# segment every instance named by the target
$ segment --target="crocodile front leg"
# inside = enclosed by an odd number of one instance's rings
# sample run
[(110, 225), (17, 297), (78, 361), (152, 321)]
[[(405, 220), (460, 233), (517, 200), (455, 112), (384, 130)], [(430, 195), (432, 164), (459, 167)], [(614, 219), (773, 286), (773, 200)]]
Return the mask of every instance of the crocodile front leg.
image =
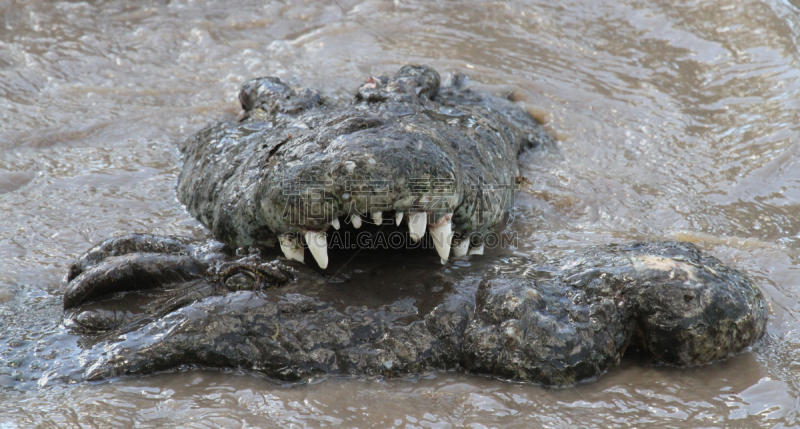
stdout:
[[(132, 330), (142, 319), (153, 319), (212, 295), (225, 293), (229, 291), (267, 289), (287, 284), (292, 278), (291, 272), (276, 262), (267, 264), (255, 255), (233, 260), (223, 252), (225, 245), (212, 241), (197, 244), (182, 238), (134, 234), (108, 240), (86, 252), (71, 266), (64, 298), (67, 325), (83, 333), (98, 333), (118, 330), (127, 324)], [(142, 299), (134, 300), (130, 293), (138, 293)], [(143, 300), (141, 305), (132, 305)]]

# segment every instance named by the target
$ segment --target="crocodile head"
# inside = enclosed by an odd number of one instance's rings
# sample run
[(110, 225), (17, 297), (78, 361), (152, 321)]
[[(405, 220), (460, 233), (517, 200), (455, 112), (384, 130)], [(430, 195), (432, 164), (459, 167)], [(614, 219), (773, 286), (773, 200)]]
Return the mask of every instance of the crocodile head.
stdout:
[(322, 269), (327, 266), (328, 234), (345, 227), (360, 228), (364, 223), (393, 228), (392, 246), (414, 245), (428, 233), (442, 261), (450, 257), (482, 252), (485, 235), (499, 231), (510, 219), (518, 173), (517, 156), (523, 149), (552, 141), (537, 121), (508, 99), (472, 91), (466, 87), (466, 77), (457, 74), (443, 87), (438, 73), (427, 66), (405, 66), (392, 76), (370, 77), (358, 90), (352, 102), (345, 106), (331, 106), (314, 90), (290, 87), (274, 77), (258, 78), (245, 83), (239, 96), (243, 109), (240, 121), (214, 124), (183, 144), (185, 165), (178, 184), (179, 199), (186, 204), (190, 212), (213, 231), (217, 239), (235, 246), (279, 244), (287, 258), (303, 261), (305, 243)]

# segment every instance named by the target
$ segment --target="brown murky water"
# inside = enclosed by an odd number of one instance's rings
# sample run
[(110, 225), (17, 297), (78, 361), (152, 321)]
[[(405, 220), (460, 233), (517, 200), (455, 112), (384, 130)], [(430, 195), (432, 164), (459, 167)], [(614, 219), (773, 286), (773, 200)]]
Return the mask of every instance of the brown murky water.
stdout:
[[(739, 0), (674, 1), (658, 0), (599, 1), (595, 0), (474, 2), (418, 1), (221, 2), (208, 0), (55, 2), (0, 0), (0, 325), (2, 345), (0, 387), (0, 428), (44, 426), (273, 427), (309, 426), (382, 427), (626, 427), (630, 426), (711, 427), (793, 426), (800, 422), (800, 105), (800, 2)], [(113, 235), (136, 232), (204, 237), (208, 234), (177, 202), (173, 190), (180, 162), (174, 144), (214, 119), (237, 114), (235, 94), (244, 80), (266, 74), (323, 89), (329, 97), (346, 97), (366, 75), (392, 72), (408, 62), (430, 64), (444, 73), (462, 71), (493, 90), (510, 90), (533, 111), (543, 115), (560, 140), (558, 153), (526, 155), (524, 171), (532, 183), (518, 199), (519, 213), (513, 227), (522, 239), (513, 252), (529, 255), (582, 245), (650, 238), (688, 238), (726, 262), (745, 268), (757, 279), (772, 308), (767, 337), (753, 350), (721, 363), (689, 369), (651, 367), (630, 357), (595, 382), (564, 389), (546, 389), (451, 372), (402, 381), (330, 379), (297, 386), (280, 386), (257, 376), (232, 372), (190, 371), (92, 384), (54, 384), (41, 389), (17, 389), (25, 374), (8, 371), (10, 350), (58, 329), (61, 283), (69, 261), (91, 245)]]

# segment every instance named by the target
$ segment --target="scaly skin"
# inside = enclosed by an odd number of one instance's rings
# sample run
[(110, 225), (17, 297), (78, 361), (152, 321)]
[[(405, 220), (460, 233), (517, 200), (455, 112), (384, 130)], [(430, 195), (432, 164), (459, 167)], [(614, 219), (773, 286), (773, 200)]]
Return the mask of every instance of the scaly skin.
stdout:
[[(352, 212), (375, 214), (375, 203), (364, 196), (380, 195), (383, 212), (426, 213), (431, 232), (449, 223), (460, 237), (476, 233), (473, 249), (480, 245), (480, 235), (501, 229), (509, 216), (512, 202), (486, 191), (487, 186), (512, 187), (517, 173), (517, 155), (522, 149), (551, 142), (538, 123), (510, 101), (467, 90), (461, 76), (440, 89), (438, 73), (427, 67), (405, 66), (393, 78), (373, 77), (360, 87), (353, 103), (345, 107), (328, 106), (316, 91), (286, 86), (276, 78), (262, 78), (245, 83), (240, 98), (244, 111), (240, 122), (214, 124), (182, 144), (185, 162), (178, 184), (178, 197), (222, 242), (195, 243), (181, 238), (134, 235), (111, 239), (90, 250), (71, 267), (64, 299), (66, 327), (87, 343), (79, 354), (65, 357), (71, 364), (55, 365), (48, 378), (97, 379), (126, 374), (145, 374), (188, 365), (254, 370), (280, 380), (297, 381), (324, 374), (400, 376), (450, 368), (549, 385), (566, 385), (599, 376), (633, 345), (649, 352), (655, 361), (681, 366), (707, 364), (741, 351), (762, 337), (768, 313), (761, 293), (746, 275), (726, 266), (687, 243), (659, 242), (589, 248), (540, 264), (518, 258), (472, 258), (469, 265), (450, 270), (438, 269), (412, 254), (403, 256), (403, 262), (372, 267), (361, 259), (350, 263), (351, 274), (370, 272), (368, 290), (396, 296), (380, 305), (361, 296), (341, 298), (330, 278), (309, 265), (269, 256), (280, 235), (327, 231), (335, 220), (345, 221)], [(302, 210), (317, 194), (326, 210), (317, 218)], [(235, 257), (230, 249), (255, 246), (248, 257)], [(448, 183), (444, 193), (415, 179)], [(422, 293), (401, 292), (405, 287), (426, 289)], [(297, 234), (288, 239), (299, 245)]]
[[(474, 236), (473, 245), (480, 246), (480, 236), (503, 228), (513, 203), (513, 190), (518, 173), (517, 156), (522, 149), (553, 142), (538, 122), (509, 100), (475, 92), (465, 87), (465, 77), (458, 75), (440, 90), (438, 73), (426, 66), (404, 66), (393, 78), (371, 78), (360, 88), (352, 104), (341, 109), (323, 104), (317, 92), (303, 88), (291, 89), (275, 78), (258, 78), (245, 84), (240, 95), (246, 118), (238, 122), (215, 124), (196, 134), (182, 146), (185, 164), (178, 182), (178, 196), (190, 212), (213, 231), (217, 239), (236, 247), (255, 245), (276, 246), (278, 234), (328, 230), (331, 221), (355, 213), (365, 215), (378, 211), (396, 213), (426, 212), (431, 226), (444, 216), (452, 216), (452, 229), (457, 238)], [(319, 203), (322, 208), (312, 213), (313, 203)]]
[[(255, 255), (232, 262), (210, 255), (169, 255), (161, 261), (164, 283), (153, 283), (151, 273), (133, 269), (130, 255), (152, 257), (153, 253), (135, 253), (108, 257), (74, 278), (66, 295), (67, 327), (84, 335), (102, 335), (104, 339), (85, 352), (88, 368), (81, 368), (86, 379), (158, 372), (186, 365), (249, 369), (283, 381), (299, 381), (318, 375), (361, 375), (395, 377), (429, 371), (460, 367), (471, 372), (548, 385), (566, 385), (599, 376), (618, 360), (632, 343), (651, 353), (655, 361), (682, 366), (700, 365), (727, 357), (753, 344), (764, 332), (767, 314), (762, 295), (747, 276), (702, 253), (689, 243), (657, 242), (589, 248), (539, 265), (520, 258), (490, 263), (442, 275), (438, 283), (456, 285), (429, 313), (419, 313), (419, 306), (391, 310), (354, 305), (341, 308), (335, 301), (317, 297), (327, 287), (316, 272), (296, 262), (264, 261)], [(124, 304), (128, 297), (119, 292), (140, 290), (143, 284), (158, 292), (147, 297), (152, 302), (137, 314), (129, 305), (124, 312), (107, 310), (114, 300)], [(124, 241), (143, 242), (139, 235), (108, 241), (97, 248), (133, 248)], [(124, 285), (107, 272), (120, 267), (129, 271)], [(207, 266), (207, 276), (195, 276), (199, 265)], [(470, 284), (478, 284), (477, 290), (467, 293)], [(84, 303), (100, 299), (102, 305)]]

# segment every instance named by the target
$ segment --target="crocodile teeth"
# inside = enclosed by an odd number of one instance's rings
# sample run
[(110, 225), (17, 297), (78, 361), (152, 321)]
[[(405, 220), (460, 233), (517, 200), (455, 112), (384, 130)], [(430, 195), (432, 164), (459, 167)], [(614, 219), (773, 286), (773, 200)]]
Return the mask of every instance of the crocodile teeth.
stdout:
[(341, 226), (340, 223), (338, 219), (333, 219), (331, 222), (331, 224), (335, 230), (339, 230)]
[(377, 211), (372, 213), (372, 217), (375, 224), (376, 225), (381, 225), (382, 223), (383, 218), (382, 217), (382, 211)]
[(468, 253), (470, 255), (483, 255), (484, 253), (484, 246), (482, 243), (481, 245), (471, 248)]
[(453, 245), (453, 253), (455, 257), (462, 257), (466, 255), (469, 249), (469, 240), (465, 239), (458, 240), (454, 240)]
[(324, 269), (327, 268), (328, 263), (327, 244), (326, 234), (322, 232), (307, 231), (305, 235), (306, 242), (313, 256), (320, 268)]
[(397, 224), (399, 226), (403, 219), (403, 212), (397, 212), (395, 218), (396, 222), (396, 226)]
[(434, 245), (439, 255), (442, 260), (448, 260), (451, 246), (451, 241), (453, 236), (452, 231), (452, 222), (448, 220), (441, 225), (435, 226), (431, 226), (429, 230), (433, 239)]
[(290, 260), (295, 260), (304, 263), (304, 250), (297, 239), (287, 234), (279, 235), (279, 240), (280, 246), (286, 258)]
[(359, 215), (358, 214), (355, 214), (351, 215), (351, 222), (353, 226), (355, 229), (359, 229), (362, 225), (362, 221)]
[(408, 225), (410, 236), (413, 242), (416, 243), (425, 233), (427, 225), (427, 212), (419, 212), (417, 213), (410, 213), (408, 221)]

